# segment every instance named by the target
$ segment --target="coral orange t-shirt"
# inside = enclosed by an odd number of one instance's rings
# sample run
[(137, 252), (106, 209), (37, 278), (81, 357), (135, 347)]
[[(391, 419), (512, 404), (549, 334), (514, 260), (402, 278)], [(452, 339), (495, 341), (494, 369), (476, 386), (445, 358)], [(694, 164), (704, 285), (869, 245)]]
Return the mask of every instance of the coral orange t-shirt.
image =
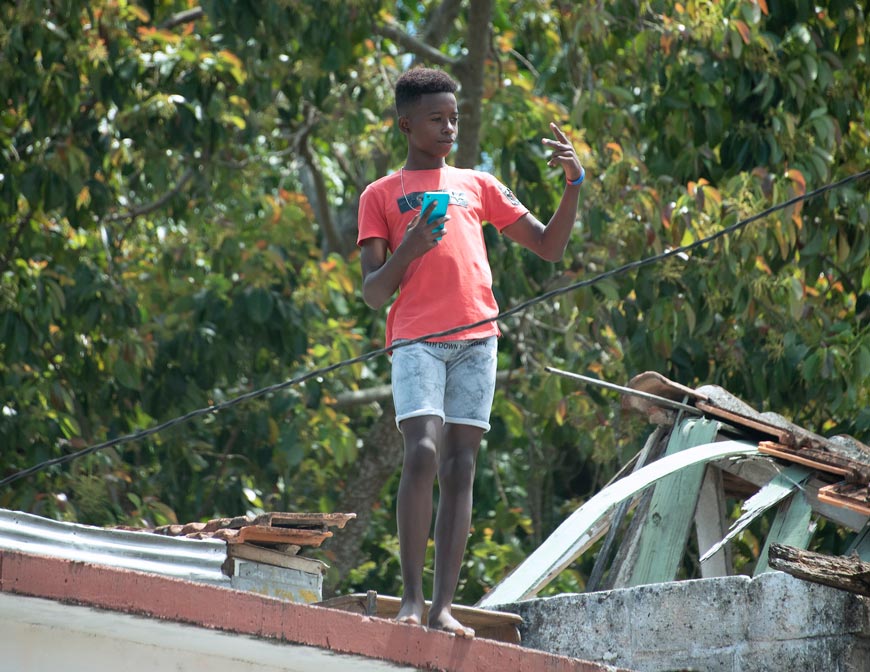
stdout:
[[(439, 169), (396, 172), (371, 183), (360, 196), (358, 245), (370, 238), (385, 238), (390, 254), (397, 249), (410, 222), (420, 209), (422, 194), (426, 191), (445, 191), (449, 193), (447, 232), (437, 246), (411, 263), (400, 284), (398, 297), (391, 307), (387, 319), (387, 347), (398, 339), (413, 339), (496, 316), (499, 311), (492, 289), (492, 278), (483, 235), (482, 225), (487, 221), (501, 231), (528, 212), (511, 191), (489, 173), (446, 166)], [(499, 334), (494, 321), (451, 335), (431, 339), (437, 341), (482, 338)]]

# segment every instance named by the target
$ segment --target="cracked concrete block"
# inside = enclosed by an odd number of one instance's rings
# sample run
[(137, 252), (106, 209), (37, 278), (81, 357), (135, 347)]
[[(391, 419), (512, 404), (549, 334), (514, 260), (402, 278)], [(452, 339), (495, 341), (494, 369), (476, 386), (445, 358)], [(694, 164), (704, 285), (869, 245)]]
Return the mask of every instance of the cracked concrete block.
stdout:
[(782, 572), (767, 572), (754, 579), (749, 586), (747, 593), (750, 624), (748, 634), (751, 639), (763, 641), (775, 641), (845, 634), (867, 634), (868, 611), (866, 599), (851, 593), (827, 586), (802, 580)]
[[(521, 629), (531, 637), (534, 643), (528, 643), (522, 634), (522, 640), (524, 646), (575, 657), (582, 657), (576, 653), (588, 649), (593, 650), (602, 661), (607, 660), (609, 664), (616, 664), (617, 652), (631, 649), (631, 632), (623, 626), (629, 617), (628, 606), (619, 590), (585, 595), (569, 594), (526, 601), (507, 606), (505, 610), (521, 615), (524, 622)], [(565, 627), (551, 627), (559, 622)]]
[(723, 642), (738, 641), (745, 637), (748, 615), (741, 606), (749, 579), (740, 575), (715, 581), (699, 580), (654, 584), (630, 589), (635, 607), (630, 610), (630, 623), (634, 652), (653, 651), (689, 652), (714, 650), (723, 647)]
[(633, 588), (541, 598), (498, 607), (502, 610), (517, 613), (525, 619), (521, 631), (523, 646), (645, 672), (793, 672), (797, 670), (836, 672), (870, 672), (870, 600), (830, 587), (809, 583), (780, 572), (768, 572), (756, 578), (740, 576), (651, 584)]

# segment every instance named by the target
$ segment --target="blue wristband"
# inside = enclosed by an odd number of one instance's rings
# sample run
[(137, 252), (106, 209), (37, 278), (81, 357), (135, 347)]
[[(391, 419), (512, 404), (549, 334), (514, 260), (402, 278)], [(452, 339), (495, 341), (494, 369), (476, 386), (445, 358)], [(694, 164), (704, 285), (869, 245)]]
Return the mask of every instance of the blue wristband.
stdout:
[(566, 179), (567, 184), (574, 185), (578, 185), (582, 184), (585, 178), (585, 170), (581, 165), (581, 172), (579, 176), (576, 180), (572, 181)]

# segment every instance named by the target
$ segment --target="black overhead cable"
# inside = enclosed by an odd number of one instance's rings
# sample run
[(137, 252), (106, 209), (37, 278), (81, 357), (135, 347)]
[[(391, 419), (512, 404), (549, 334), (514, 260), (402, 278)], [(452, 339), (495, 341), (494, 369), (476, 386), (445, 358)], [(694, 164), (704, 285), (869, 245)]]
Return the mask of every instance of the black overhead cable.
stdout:
[(49, 467), (63, 464), (99, 451), (150, 436), (198, 417), (222, 411), (247, 401), (294, 386), (344, 367), (363, 362), (394, 350), (434, 338), (450, 335), (512, 316), (538, 303), (594, 284), (611, 277), (658, 262), (677, 255), (684, 254), (734, 232), (773, 213), (869, 176), (870, 168), (770, 207), (758, 213), (689, 244), (668, 250), (659, 254), (632, 262), (569, 285), (551, 290), (519, 304), (493, 317), (398, 343), (363, 354), (301, 375), (291, 379), (246, 393), (224, 402), (192, 411), (154, 426), (96, 444), (66, 455), (44, 461), (6, 477), (0, 480), (1, 487)]

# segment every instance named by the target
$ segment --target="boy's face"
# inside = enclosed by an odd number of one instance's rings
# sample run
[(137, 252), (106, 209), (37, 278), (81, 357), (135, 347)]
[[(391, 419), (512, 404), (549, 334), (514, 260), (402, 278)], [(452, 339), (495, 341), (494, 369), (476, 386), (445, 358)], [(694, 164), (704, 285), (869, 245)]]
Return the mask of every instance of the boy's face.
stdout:
[(424, 94), (416, 104), (403, 116), (399, 120), (400, 129), (407, 136), (410, 150), (441, 158), (446, 157), (452, 149), (458, 132), (458, 107), (454, 93), (436, 93), (434, 94)]

